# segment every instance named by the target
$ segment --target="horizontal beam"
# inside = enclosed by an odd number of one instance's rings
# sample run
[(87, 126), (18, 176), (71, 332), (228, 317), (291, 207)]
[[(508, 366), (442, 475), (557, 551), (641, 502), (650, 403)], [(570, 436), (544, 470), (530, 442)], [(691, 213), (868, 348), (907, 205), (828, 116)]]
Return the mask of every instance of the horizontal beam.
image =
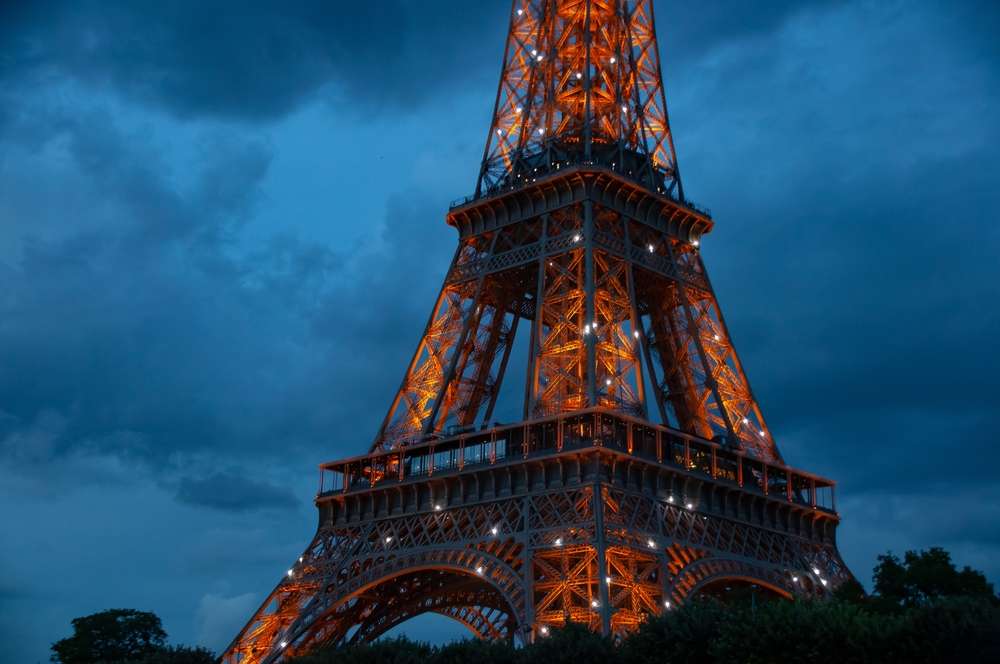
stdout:
[(491, 231), (588, 199), (621, 213), (660, 232), (684, 240), (694, 240), (711, 231), (714, 223), (709, 215), (663, 194), (657, 194), (607, 168), (595, 164), (572, 166), (535, 178), (516, 188), (451, 209), (446, 217), (447, 223), (458, 228), (461, 238)]

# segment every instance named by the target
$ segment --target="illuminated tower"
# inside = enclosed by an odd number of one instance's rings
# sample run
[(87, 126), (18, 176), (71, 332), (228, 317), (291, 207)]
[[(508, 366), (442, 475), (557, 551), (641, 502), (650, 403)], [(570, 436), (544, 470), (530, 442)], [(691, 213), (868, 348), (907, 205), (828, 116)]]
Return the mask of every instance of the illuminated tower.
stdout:
[[(225, 662), (272, 662), (321, 644), (369, 641), (415, 615), (431, 611), (459, 620), (479, 637), (532, 641), (569, 619), (616, 635), (696, 594), (720, 594), (747, 584), (779, 597), (824, 595), (849, 576), (835, 546), (836, 515), (831, 481), (785, 466), (748, 384), (701, 259), (698, 242), (714, 225), (709, 215), (685, 199), (668, 121), (650, 0), (516, 0), (513, 5), (500, 83), (475, 194), (451, 208), (446, 219), (459, 233), (459, 245), (419, 344), (368, 455), (321, 465), (318, 534), (224, 654)], [(504, 379), (524, 384), (517, 424), (492, 421)], [(518, 331), (520, 360), (511, 363)], [(525, 375), (508, 375), (508, 366), (519, 366)]]

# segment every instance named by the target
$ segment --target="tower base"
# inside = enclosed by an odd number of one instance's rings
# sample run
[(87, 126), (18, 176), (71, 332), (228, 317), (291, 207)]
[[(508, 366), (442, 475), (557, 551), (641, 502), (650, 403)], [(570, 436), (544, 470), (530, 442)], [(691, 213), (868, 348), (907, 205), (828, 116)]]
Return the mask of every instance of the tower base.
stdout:
[(764, 463), (706, 440), (606, 410), (593, 409), (322, 465), (317, 535), (222, 657), (229, 664), (274, 662), (320, 645), (369, 642), (415, 615), (433, 611), (460, 621), (477, 637), (530, 642), (569, 620), (607, 634), (623, 635), (647, 618), (721, 585), (748, 582), (782, 597), (824, 596), (850, 576), (836, 548), (833, 482), (782, 465)]

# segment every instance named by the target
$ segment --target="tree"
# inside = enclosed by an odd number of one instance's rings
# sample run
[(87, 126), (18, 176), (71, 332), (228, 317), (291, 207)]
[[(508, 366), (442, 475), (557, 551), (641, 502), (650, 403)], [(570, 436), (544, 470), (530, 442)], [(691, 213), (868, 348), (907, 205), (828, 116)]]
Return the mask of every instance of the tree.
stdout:
[(851, 604), (862, 605), (866, 603), (867, 595), (862, 585), (855, 578), (851, 577), (842, 583), (833, 593), (834, 599), (843, 602)]
[(1000, 607), (994, 602), (987, 599), (972, 597), (947, 597), (930, 600), (921, 605), (884, 618), (887, 622), (885, 636), (886, 661), (907, 662), (911, 664), (937, 664), (943, 662), (1000, 662)]
[(63, 664), (94, 664), (98, 662), (132, 661), (140, 659), (162, 648), (166, 637), (159, 618), (153, 613), (127, 609), (111, 609), (72, 620), (73, 635), (56, 642), (51, 647), (54, 653), (51, 660)]
[(883, 641), (877, 637), (880, 627), (877, 620), (888, 620), (892, 618), (874, 616), (857, 606), (835, 601), (810, 601), (788, 602), (771, 602), (760, 606), (754, 612), (744, 610), (731, 614), (721, 628), (718, 638), (708, 645), (713, 662), (741, 662), (747, 664), (768, 664), (772, 662), (810, 662), (820, 664), (860, 664), (871, 662), (893, 661), (883, 657)]
[(538, 639), (530, 646), (523, 649), (521, 661), (525, 664), (582, 664), (592, 662), (612, 664), (617, 661), (617, 652), (611, 640), (589, 629), (584, 625), (576, 623), (569, 623), (560, 628), (550, 628), (549, 634)]
[(982, 573), (965, 566), (961, 571), (956, 569), (948, 552), (938, 547), (934, 547), (926, 551), (907, 551), (902, 561), (890, 552), (878, 557), (878, 562), (873, 572), (874, 589), (883, 606), (909, 608), (923, 605), (932, 600), (944, 597), (973, 597), (996, 602), (997, 598), (991, 585)]
[(295, 664), (427, 664), (435, 651), (430, 645), (411, 641), (403, 636), (395, 639), (380, 640), (369, 644), (363, 644), (341, 648), (332, 647), (320, 648), (309, 654), (294, 658)]
[(453, 642), (437, 648), (432, 659), (433, 664), (509, 664), (517, 659), (519, 654), (510, 643), (503, 641), (490, 641), (475, 639), (466, 639)]
[(640, 664), (708, 664), (714, 661), (709, 651), (711, 645), (718, 637), (725, 622), (733, 619), (734, 609), (712, 599), (702, 599), (691, 601), (644, 622), (635, 633), (625, 640), (622, 653), (624, 662)]
[(192, 648), (180, 646), (166, 647), (156, 650), (136, 661), (136, 664), (215, 664), (216, 659), (213, 653), (207, 649), (198, 647)]

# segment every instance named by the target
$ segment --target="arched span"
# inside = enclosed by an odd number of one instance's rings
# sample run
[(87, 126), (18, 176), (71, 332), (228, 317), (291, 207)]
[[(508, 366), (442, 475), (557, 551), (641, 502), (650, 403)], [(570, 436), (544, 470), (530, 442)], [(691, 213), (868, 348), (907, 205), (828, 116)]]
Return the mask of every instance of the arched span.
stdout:
[(785, 599), (791, 599), (797, 594), (788, 575), (777, 570), (753, 564), (743, 560), (710, 557), (698, 560), (685, 567), (673, 580), (668, 589), (668, 596), (674, 601), (679, 603), (688, 598), (696, 596), (701, 590), (714, 583), (728, 579), (759, 585)]
[(433, 569), (396, 576), (385, 582), (388, 586), (369, 590), (365, 595), (371, 602), (359, 616), (360, 622), (340, 639), (329, 639), (335, 643), (352, 644), (373, 641), (391, 629), (421, 614), (431, 612), (451, 618), (462, 624), (478, 638), (501, 639), (512, 639), (517, 625), (510, 607), (497, 589), (478, 576), (438, 569)]
[(458, 550), (438, 549), (415, 554), (386, 557), (340, 584), (328, 584), (312, 597), (283, 637), (292, 652), (301, 653), (320, 645), (371, 641), (389, 629), (421, 613), (433, 611), (456, 617), (459, 609), (469, 606), (492, 619), (485, 621), (478, 619), (466, 626), (477, 635), (501, 631), (507, 638), (517, 637), (524, 624), (524, 597), (518, 574), (501, 560), (485, 552), (469, 549)]
[(464, 625), (479, 639), (499, 640), (512, 638), (512, 633), (504, 632), (495, 615), (491, 615), (489, 608), (477, 607), (449, 607), (451, 608), (436, 612), (457, 621)]

